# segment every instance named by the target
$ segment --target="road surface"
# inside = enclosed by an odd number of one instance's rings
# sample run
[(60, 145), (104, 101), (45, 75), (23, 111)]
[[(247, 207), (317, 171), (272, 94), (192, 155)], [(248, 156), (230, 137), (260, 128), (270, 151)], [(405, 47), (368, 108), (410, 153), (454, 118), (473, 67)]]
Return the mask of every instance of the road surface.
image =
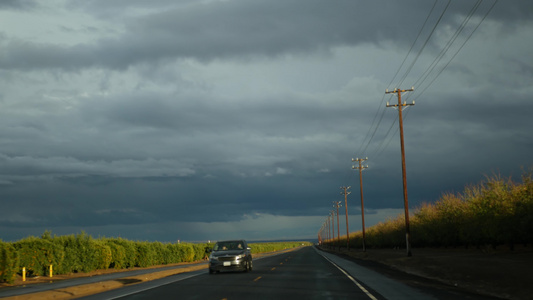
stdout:
[[(211, 275), (205, 270), (176, 275), (159, 280), (131, 286), (83, 298), (82, 299), (224, 299), (232, 300), (243, 299), (404, 299), (440, 299), (419, 291), (367, 269), (346, 261), (334, 255), (328, 254), (311, 247), (306, 247), (295, 251), (269, 257), (254, 261), (254, 269), (250, 272), (230, 272)], [(337, 265), (343, 265), (342, 269)]]
[[(252, 272), (231, 272), (209, 275), (206, 262), (189, 265), (171, 266), (162, 268), (137, 270), (111, 274), (1, 289), (0, 298), (6, 299), (36, 299), (41, 300), (64, 299), (157, 299), (161, 298), (178, 299), (343, 299), (460, 299), (476, 300), (496, 298), (469, 293), (463, 290), (431, 280), (401, 272), (380, 264), (340, 257), (311, 247), (306, 247), (295, 250), (254, 259), (254, 268)], [(91, 295), (84, 298), (78, 298), (84, 295)]]

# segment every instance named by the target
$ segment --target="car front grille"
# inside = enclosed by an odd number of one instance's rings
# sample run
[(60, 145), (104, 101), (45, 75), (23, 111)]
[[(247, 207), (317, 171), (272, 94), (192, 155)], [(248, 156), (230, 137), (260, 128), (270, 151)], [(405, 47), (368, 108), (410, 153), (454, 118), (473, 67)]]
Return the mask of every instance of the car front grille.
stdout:
[(222, 261), (233, 261), (237, 259), (233, 256), (222, 256), (217, 258), (219, 259), (217, 260)]

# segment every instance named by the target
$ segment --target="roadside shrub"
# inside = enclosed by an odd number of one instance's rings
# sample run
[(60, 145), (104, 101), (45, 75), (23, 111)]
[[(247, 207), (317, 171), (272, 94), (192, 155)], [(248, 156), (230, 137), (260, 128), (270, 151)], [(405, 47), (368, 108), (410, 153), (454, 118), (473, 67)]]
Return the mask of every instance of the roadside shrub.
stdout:
[(516, 227), (516, 232), (514, 232), (514, 236), (516, 237), (516, 241), (525, 244), (533, 244), (533, 182), (531, 174), (521, 176), (523, 184), (515, 188), (514, 191), (516, 195), (515, 197), (523, 200), (516, 203), (515, 213), (515, 217), (517, 221), (514, 223)]
[(151, 245), (154, 253), (153, 254), (153, 264), (158, 265), (171, 263), (170, 250), (169, 252), (168, 244), (159, 242), (152, 242)]
[(84, 232), (76, 235), (63, 236), (59, 238), (62, 241), (65, 253), (64, 273), (79, 272), (89, 272), (98, 269), (101, 263), (100, 261), (98, 248), (95, 240)]
[(396, 219), (390, 219), (386, 222), (381, 222), (376, 225), (371, 227), (366, 230), (366, 248), (379, 247), (388, 247), (392, 248), (401, 246), (401, 245), (405, 244), (405, 221), (403, 215), (399, 215)]
[(116, 244), (114, 239), (106, 239), (105, 242), (106, 244), (109, 248), (111, 252), (111, 259), (109, 265), (110, 268), (117, 269), (123, 269), (127, 267), (126, 264), (126, 252), (124, 247), (118, 243), (117, 242)]
[(185, 243), (181, 243), (176, 245), (179, 254), (178, 255), (180, 262), (193, 262), (195, 257), (194, 249), (192, 245), (193, 244)]
[(16, 277), (16, 273), (18, 272), (19, 266), (19, 259), (18, 254), (15, 249), (11, 244), (0, 241), (0, 282), (13, 283)]
[(136, 243), (137, 251), (135, 267), (147, 267), (152, 265), (153, 255), (154, 257), (152, 248), (149, 243), (145, 242), (138, 242)]
[(207, 255), (207, 249), (210, 248), (207, 243), (203, 243), (199, 244), (192, 244), (194, 253), (194, 257), (193, 260), (195, 261), (199, 261), (204, 259)]
[(122, 246), (124, 250), (124, 267), (126, 268), (130, 268), (135, 267), (137, 258), (137, 248), (134, 242), (120, 238), (115, 238), (117, 239), (113, 239), (113, 242), (118, 245)]
[(29, 237), (12, 244), (18, 253), (19, 257), (19, 262), (20, 268), (25, 267), (29, 276), (42, 276), (48, 274), (50, 265), (61, 266), (64, 259), (65, 253), (61, 246), (51, 241), (51, 240), (34, 237)]
[(64, 249), (65, 254), (65, 258), (62, 265), (59, 271), (56, 267), (56, 272), (58, 272), (66, 274), (81, 271), (83, 268), (81, 259), (77, 250), (76, 239), (74, 235), (67, 236), (62, 236), (58, 238)]
[(105, 243), (105, 241), (99, 240), (94, 242), (95, 249), (96, 251), (95, 255), (97, 264), (97, 268), (95, 269), (108, 269), (113, 261), (112, 256), (112, 251), (110, 246)]

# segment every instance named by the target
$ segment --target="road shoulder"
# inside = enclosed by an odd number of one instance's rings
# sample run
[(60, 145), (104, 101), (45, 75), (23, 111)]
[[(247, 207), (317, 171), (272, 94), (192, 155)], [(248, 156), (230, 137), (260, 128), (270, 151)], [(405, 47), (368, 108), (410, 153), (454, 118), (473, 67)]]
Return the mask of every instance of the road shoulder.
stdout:
[(491, 249), (412, 249), (412, 257), (407, 257), (404, 250), (386, 249), (369, 249), (365, 252), (358, 250), (347, 251), (343, 249), (339, 251), (326, 250), (347, 259), (401, 281), (411, 286), (423, 289), (442, 290), (452, 294), (456, 292), (465, 293), (472, 299), (478, 297), (493, 297), (503, 299), (527, 299), (531, 294), (530, 278), (533, 278), (533, 251), (526, 247), (510, 251), (506, 249), (495, 250)]

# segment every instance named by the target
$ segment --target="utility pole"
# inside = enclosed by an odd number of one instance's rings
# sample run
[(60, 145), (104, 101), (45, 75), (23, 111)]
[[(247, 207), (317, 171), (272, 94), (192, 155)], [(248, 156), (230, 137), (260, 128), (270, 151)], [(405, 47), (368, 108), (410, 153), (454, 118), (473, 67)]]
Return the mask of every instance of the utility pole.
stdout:
[(341, 201), (333, 201), (333, 205), (336, 209), (337, 223), (337, 243), (340, 251), (340, 235), (339, 218), (339, 208), (341, 205)]
[(322, 246), (324, 237), (324, 234), (325, 222), (324, 222), (318, 232), (318, 245), (321, 246)]
[(414, 101), (408, 105), (406, 102), (402, 103), (401, 98), (401, 93), (405, 92), (414, 91), (414, 88), (406, 90), (396, 89), (390, 92), (386, 89), (386, 94), (395, 93), (398, 97), (398, 104), (391, 105), (387, 102), (387, 107), (394, 107), (398, 108), (399, 116), (399, 123), (400, 135), (401, 147), (402, 169), (403, 184), (404, 204), (405, 213), (406, 233), (406, 244), (407, 256), (412, 256), (410, 242), (409, 216), (408, 200), (407, 187), (406, 174), (405, 151), (404, 143), (403, 124), (402, 110), (406, 107), (415, 105)]
[(352, 193), (347, 190), (351, 188), (349, 185), (348, 187), (345, 186), (340, 188), (343, 189), (343, 193), (345, 198), (345, 202), (346, 218), (346, 224), (347, 242), (347, 250), (349, 250), (349, 229), (348, 214), (347, 199), (347, 195), (351, 194), (349, 193)]
[(326, 225), (325, 225), (326, 235), (325, 243), (327, 244), (329, 241), (329, 237), (330, 233), (329, 228), (329, 215), (325, 222)]
[(325, 222), (326, 224), (326, 228), (324, 229), (328, 230), (326, 232), (326, 240), (325, 238), (326, 246), (328, 242), (329, 243), (330, 234), (329, 223), (329, 214), (328, 217), (327, 217)]
[(330, 216), (328, 213), (327, 222), (327, 229), (328, 243), (330, 242), (332, 237), (331, 236), (331, 225)]
[(358, 169), (359, 171), (360, 183), (360, 193), (361, 203), (362, 223), (362, 230), (363, 240), (362, 244), (363, 248), (363, 252), (366, 252), (366, 245), (365, 228), (364, 209), (363, 190), (362, 175), (362, 171), (366, 168), (368, 168), (368, 164), (366, 167), (362, 165), (362, 162), (368, 160), (368, 158), (362, 159), (357, 158), (355, 159), (352, 158), (352, 162), (353, 162), (357, 161), (359, 165), (358, 167), (352, 166), (352, 169)]
[(332, 240), (331, 238), (331, 243), (333, 246), (334, 249), (335, 247), (335, 211), (331, 210), (333, 211), (330, 211), (331, 221), (332, 222), (331, 226), (331, 230), (332, 236), (331, 234)]

